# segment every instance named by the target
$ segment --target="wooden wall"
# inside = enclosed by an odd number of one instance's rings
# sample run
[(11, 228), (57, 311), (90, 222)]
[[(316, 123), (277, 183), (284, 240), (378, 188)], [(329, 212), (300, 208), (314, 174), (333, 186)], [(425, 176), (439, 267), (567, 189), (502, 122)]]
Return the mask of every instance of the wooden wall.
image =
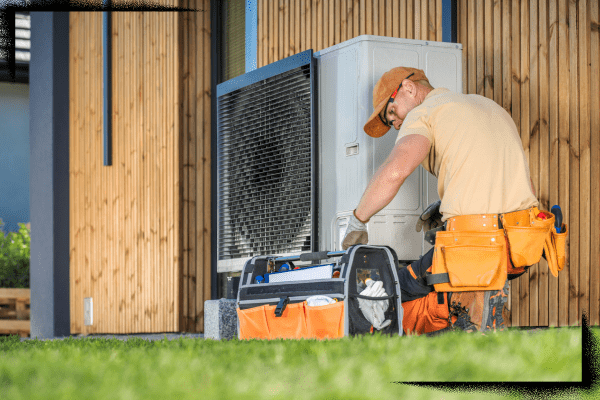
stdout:
[[(463, 92), (481, 94), (494, 100), (511, 114), (520, 132), (541, 207), (548, 210), (555, 204), (561, 205), (569, 230), (567, 265), (557, 279), (550, 275), (544, 260), (518, 279), (511, 282), (511, 298), (512, 324), (524, 326), (560, 326), (580, 324), (582, 312), (587, 311), (592, 324), (600, 325), (600, 133), (599, 112), (600, 108), (599, 13), (597, 0), (458, 0), (458, 41), (463, 44)], [(369, 2), (364, 0), (258, 0), (258, 42), (257, 55), (259, 67), (311, 48), (316, 51), (363, 34), (442, 41), (441, 0), (382, 0)]]
[(258, 33), (257, 66), (260, 67), (308, 49), (318, 51), (363, 34), (399, 37), (404, 38), (442, 41), (442, 0), (371, 0), (258, 0)]
[(542, 207), (548, 211), (555, 204), (560, 205), (570, 230), (567, 254), (567, 265), (557, 279), (550, 275), (544, 260), (518, 279), (511, 282), (512, 325), (531, 326), (556, 326), (579, 325), (583, 311), (588, 313), (591, 324), (598, 325), (600, 321), (600, 243), (599, 239), (600, 227), (600, 164), (599, 13), (597, 0), (531, 0), (527, 1), (491, 0), (479, 1), (459, 0), (458, 39), (463, 45), (463, 89), (465, 93), (477, 93), (493, 99), (511, 114), (520, 132), (535, 188)]
[[(71, 333), (118, 333), (178, 331), (180, 310), (179, 298), (181, 237), (180, 123), (181, 114), (179, 56), (179, 25), (177, 13), (137, 12), (113, 12), (113, 45), (113, 166), (103, 166), (102, 13), (70, 12), (70, 267)], [(92, 297), (94, 307), (93, 326), (83, 326), (83, 303), (85, 297)]]
[(210, 0), (182, 0), (181, 7), (192, 8), (199, 11), (182, 13), (182, 48), (182, 79), (183, 101), (182, 144), (183, 224), (182, 228), (183, 248), (183, 266), (181, 286), (182, 306), (180, 331), (203, 332), (204, 324), (204, 301), (211, 299), (211, 204), (210, 200), (211, 178), (211, 75), (210, 54), (211, 50), (210, 33)]

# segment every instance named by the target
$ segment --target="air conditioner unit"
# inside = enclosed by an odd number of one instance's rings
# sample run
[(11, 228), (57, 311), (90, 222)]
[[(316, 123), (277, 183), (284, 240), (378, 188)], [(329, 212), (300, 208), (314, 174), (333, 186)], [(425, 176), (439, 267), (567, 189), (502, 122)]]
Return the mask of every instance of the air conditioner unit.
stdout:
[[(392, 128), (385, 136), (376, 139), (367, 136), (362, 127), (372, 112), (372, 92), (375, 84), (384, 72), (396, 66), (422, 68), (433, 87), (444, 87), (456, 92), (462, 92), (462, 44), (444, 43), (363, 35), (315, 53), (309, 50), (271, 64), (218, 85), (217, 89), (218, 141), (217, 145), (218, 183), (217, 272), (240, 271), (245, 261), (254, 256), (271, 254), (290, 255), (304, 252), (340, 250), (349, 217), (359, 201), (370, 179), (387, 157), (394, 145), (398, 133)], [(392, 202), (368, 222), (369, 244), (388, 245), (395, 249), (399, 259), (407, 263), (417, 259), (432, 247), (424, 239), (424, 232), (415, 232), (416, 221), (427, 205), (438, 199), (436, 179), (419, 166), (405, 182)]]

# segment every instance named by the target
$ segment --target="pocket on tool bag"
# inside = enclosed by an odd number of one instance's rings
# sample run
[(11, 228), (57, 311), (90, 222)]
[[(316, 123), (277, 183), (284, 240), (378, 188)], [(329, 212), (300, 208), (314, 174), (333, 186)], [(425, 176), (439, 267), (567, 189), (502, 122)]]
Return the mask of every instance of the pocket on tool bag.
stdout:
[(503, 287), (507, 273), (507, 263), (504, 232), (500, 229), (493, 231), (481, 231), (439, 232), (436, 241), (432, 271), (432, 275), (427, 278), (429, 282), (433, 282), (436, 292), (462, 291), (497, 290)]
[(307, 337), (320, 339), (331, 338), (340, 338), (344, 336), (343, 313), (344, 309), (344, 303), (340, 301), (331, 304), (319, 306), (305, 306)]
[(239, 339), (269, 339), (270, 337), (265, 312), (266, 305), (242, 310), (238, 308), (237, 311), (240, 329), (239, 334)]
[[(546, 241), (554, 223), (554, 215), (548, 212), (542, 211), (534, 207), (535, 208), (521, 212), (509, 213), (502, 216), (503, 225), (509, 243), (510, 255), (514, 269), (533, 265), (540, 261), (544, 249), (544, 245)], [(546, 219), (536, 217), (541, 213), (545, 214)]]
[(558, 271), (560, 271), (564, 268), (566, 260), (566, 240), (568, 232), (567, 224), (563, 224), (561, 229), (561, 233), (559, 234), (554, 230), (552, 230), (552, 241), (556, 252), (558, 268)]
[(455, 287), (463, 287), (486, 288), (490, 286), (501, 270), (501, 264), (503, 260), (503, 245), (450, 245), (441, 248), (449, 278), (451, 285)]
[(541, 259), (545, 240), (549, 232), (549, 228), (541, 227), (505, 227), (506, 233), (510, 248), (510, 255), (514, 268), (518, 268), (535, 264)]
[(275, 312), (276, 306), (265, 305), (265, 313), (270, 339), (282, 338), (291, 339), (297, 339), (306, 337), (306, 320), (305, 316), (304, 303), (300, 303), (288, 304), (282, 312), (281, 317), (276, 317)]

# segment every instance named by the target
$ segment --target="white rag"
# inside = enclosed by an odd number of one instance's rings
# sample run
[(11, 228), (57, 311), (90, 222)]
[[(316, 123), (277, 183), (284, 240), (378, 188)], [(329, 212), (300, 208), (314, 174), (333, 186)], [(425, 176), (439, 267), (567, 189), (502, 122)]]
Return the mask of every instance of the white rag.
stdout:
[[(385, 316), (384, 314), (388, 307), (389, 303), (389, 299), (381, 300), (370, 300), (358, 298), (359, 306), (365, 317), (373, 326), (375, 329), (380, 330), (391, 324), (391, 320), (384, 320)], [(367, 279), (366, 284), (367, 284), (367, 288), (363, 290), (360, 294), (364, 296), (373, 297), (383, 297), (387, 296), (385, 289), (383, 289), (383, 281), (374, 281), (370, 279)]]

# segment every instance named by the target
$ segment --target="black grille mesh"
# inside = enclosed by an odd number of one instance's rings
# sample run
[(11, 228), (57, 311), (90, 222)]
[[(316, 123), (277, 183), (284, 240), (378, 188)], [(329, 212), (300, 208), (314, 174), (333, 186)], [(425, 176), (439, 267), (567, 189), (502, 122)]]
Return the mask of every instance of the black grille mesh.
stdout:
[(218, 135), (218, 191), (219, 217), (218, 260), (227, 260), (269, 254), (296, 253), (310, 251), (312, 230), (311, 198), (312, 153), (311, 146), (311, 96), (310, 65), (305, 65), (255, 83), (218, 97), (219, 130)]

